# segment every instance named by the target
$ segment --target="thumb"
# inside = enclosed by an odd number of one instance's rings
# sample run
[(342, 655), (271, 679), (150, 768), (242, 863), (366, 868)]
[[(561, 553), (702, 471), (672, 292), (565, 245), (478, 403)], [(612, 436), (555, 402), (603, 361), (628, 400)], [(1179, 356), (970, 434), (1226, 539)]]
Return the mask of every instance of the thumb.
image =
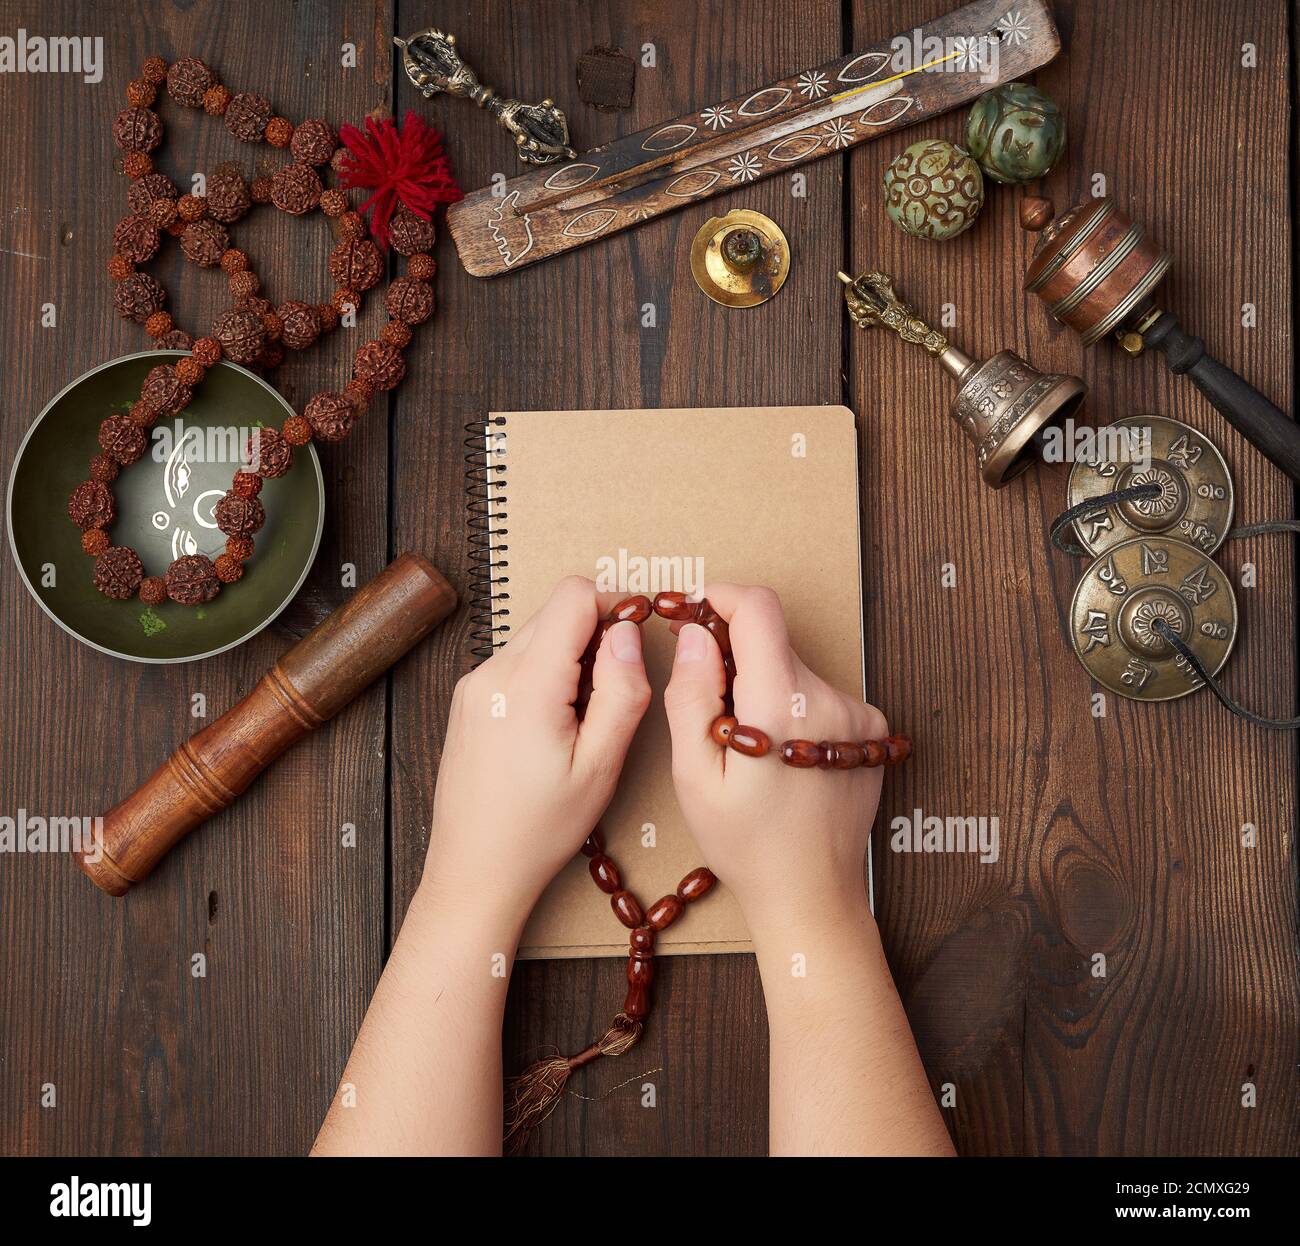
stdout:
[(593, 667), (591, 693), (579, 731), (575, 751), (575, 765), (587, 770), (617, 774), (621, 769), (628, 747), (649, 703), (651, 693), (644, 665), (640, 629), (634, 622), (621, 621), (609, 628), (602, 639)]
[(711, 725), (724, 709), (725, 674), (720, 650), (705, 628), (691, 622), (680, 629), (677, 639), (677, 647), (670, 681), (665, 691), (664, 701), (672, 739), (674, 774), (685, 777), (711, 775), (716, 771), (720, 749), (711, 737)]

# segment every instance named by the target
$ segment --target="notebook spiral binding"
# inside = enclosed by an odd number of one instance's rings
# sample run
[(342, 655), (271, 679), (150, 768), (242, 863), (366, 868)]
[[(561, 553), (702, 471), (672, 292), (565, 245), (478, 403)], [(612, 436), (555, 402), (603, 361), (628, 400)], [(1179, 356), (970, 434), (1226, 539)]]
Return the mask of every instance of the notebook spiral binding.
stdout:
[(469, 582), (472, 652), (480, 661), (488, 659), (501, 642), (497, 636), (508, 629), (502, 620), (509, 615), (509, 609), (500, 604), (509, 601), (509, 592), (502, 589), (508, 584), (508, 545), (500, 541), (509, 531), (501, 522), (506, 519), (506, 467), (503, 450), (489, 449), (488, 440), (494, 428), (506, 425), (505, 417), (500, 416), (465, 424), (464, 453), (469, 553)]

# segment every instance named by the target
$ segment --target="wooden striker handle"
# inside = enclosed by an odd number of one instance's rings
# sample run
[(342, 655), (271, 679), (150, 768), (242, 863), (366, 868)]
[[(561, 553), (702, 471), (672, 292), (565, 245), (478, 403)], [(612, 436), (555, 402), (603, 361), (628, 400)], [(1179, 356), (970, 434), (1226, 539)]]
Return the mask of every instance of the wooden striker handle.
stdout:
[(116, 897), (147, 876), (173, 845), (211, 816), (230, 805), (269, 764), (310, 731), (327, 721), (434, 629), (456, 607), (456, 593), (442, 575), (425, 557), (405, 552), (287, 651), (243, 700), (181, 746), (142, 785), (104, 815), (92, 852), (76, 851), (78, 862), (95, 884)]

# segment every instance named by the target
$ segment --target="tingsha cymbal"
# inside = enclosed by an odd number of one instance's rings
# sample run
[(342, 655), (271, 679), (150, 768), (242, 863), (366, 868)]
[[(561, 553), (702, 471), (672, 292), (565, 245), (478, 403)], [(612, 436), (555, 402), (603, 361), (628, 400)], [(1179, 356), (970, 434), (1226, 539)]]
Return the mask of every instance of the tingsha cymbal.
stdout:
[(784, 233), (769, 217), (751, 210), (735, 210), (722, 217), (709, 219), (697, 233), (692, 244), (691, 268), (698, 285), (714, 302), (733, 307), (753, 307), (770, 299), (784, 284), (790, 268), (790, 249)]
[(1101, 495), (1141, 485), (1157, 485), (1161, 491), (1153, 497), (1113, 503), (1074, 522), (1079, 542), (1093, 556), (1135, 536), (1164, 534), (1189, 543), (1207, 555), (1216, 551), (1231, 525), (1234, 503), (1233, 485), (1225, 462), (1215, 445), (1192, 427), (1167, 417), (1134, 415), (1094, 431), (1099, 451), (1090, 461), (1077, 460), (1069, 477), (1068, 498), (1071, 508)]
[(1103, 552), (1087, 569), (1075, 591), (1071, 609), (1071, 640), (1077, 656), (1095, 680), (1118, 695), (1142, 701), (1163, 701), (1181, 697), (1201, 686), (1200, 680), (1157, 627), (1157, 620), (1179, 637), (1212, 676), (1220, 670), (1232, 649), (1237, 629), (1237, 611), (1232, 587), (1222, 568), (1189, 544), (1163, 536), (1133, 538)]

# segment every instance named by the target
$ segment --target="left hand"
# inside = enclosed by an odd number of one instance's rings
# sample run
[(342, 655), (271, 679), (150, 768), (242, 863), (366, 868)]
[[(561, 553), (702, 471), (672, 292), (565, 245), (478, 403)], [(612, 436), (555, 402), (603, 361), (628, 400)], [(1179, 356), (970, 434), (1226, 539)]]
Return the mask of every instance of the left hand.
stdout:
[(593, 690), (581, 723), (575, 713), (581, 658), (603, 613), (616, 599), (601, 600), (592, 581), (576, 576), (561, 580), (544, 606), (492, 657), (457, 683), (437, 784), (425, 881), (441, 895), (498, 899), (529, 911), (550, 881), (577, 852), (612, 798), (630, 742), (651, 697), (637, 625), (625, 621), (612, 627), (604, 637), (594, 665)]

